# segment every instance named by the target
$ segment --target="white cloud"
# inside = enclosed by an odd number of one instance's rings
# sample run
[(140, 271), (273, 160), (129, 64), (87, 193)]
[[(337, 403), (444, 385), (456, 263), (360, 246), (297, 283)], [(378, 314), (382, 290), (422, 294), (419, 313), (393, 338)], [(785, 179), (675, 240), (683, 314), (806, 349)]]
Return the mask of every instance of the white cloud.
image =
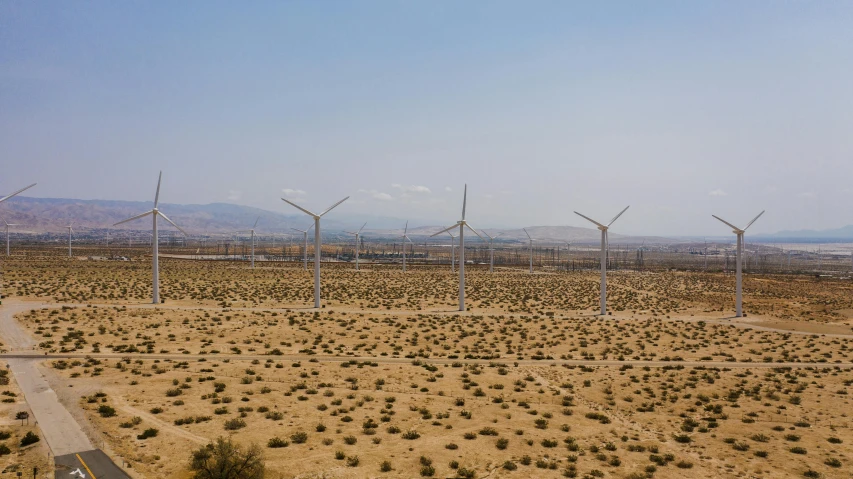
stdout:
[(227, 197), (228, 201), (234, 201), (239, 200), (242, 196), (242, 192), (238, 190), (229, 190)]
[(392, 187), (400, 190), (405, 193), (423, 193), (428, 194), (432, 192), (428, 187), (419, 185), (403, 185), (395, 183), (391, 185)]
[(360, 189), (359, 188), (358, 192), (368, 195), (374, 199), (381, 201), (390, 201), (394, 198), (389, 194), (371, 189), (372, 190)]
[(444, 191), (449, 192), (453, 191), (452, 190), (452, 188), (448, 186), (445, 186), (444, 189)]
[(304, 190), (298, 189), (285, 188), (281, 190), (285, 197), (291, 199), (296, 199), (303, 198), (308, 194)]
[(709, 191), (709, 196), (727, 196), (727, 193), (721, 189), (716, 189), (710, 192)]

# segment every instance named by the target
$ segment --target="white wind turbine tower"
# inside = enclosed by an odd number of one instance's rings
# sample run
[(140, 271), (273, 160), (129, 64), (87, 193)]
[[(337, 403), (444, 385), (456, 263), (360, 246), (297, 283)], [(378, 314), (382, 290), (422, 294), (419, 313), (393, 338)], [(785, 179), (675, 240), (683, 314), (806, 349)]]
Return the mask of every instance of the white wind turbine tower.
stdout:
[(255, 229), (260, 218), (259, 216), (258, 216), (253, 226), (248, 232), (252, 233), (251, 234), (251, 269), (254, 269), (255, 265)]
[(489, 235), (486, 231), (482, 231), (489, 239), (490, 262), (490, 273), (493, 273), (494, 261), (494, 253), (493, 240), (499, 236), (504, 233), (499, 233), (494, 236)]
[(407, 229), (408, 221), (407, 221), (404, 229), (404, 233), (401, 237), (402, 249), (402, 271), (406, 273), (406, 241), (412, 242), (407, 235)]
[(534, 241), (524, 227), (523, 230), (528, 237), (529, 239), (529, 273), (533, 274), (533, 243)]
[(609, 227), (630, 207), (628, 206), (613, 218), (606, 226), (593, 220), (590, 218), (575, 211), (576, 214), (595, 224), (601, 232), (601, 274), (600, 297), (600, 309), (601, 315), (606, 315), (606, 272), (607, 262), (608, 234)]
[(68, 229), (68, 256), (71, 257), (72, 255), (72, 245), (71, 247), (72, 239), (72, 235), (73, 231), (72, 226), (73, 226), (73, 222), (72, 222), (68, 225), (64, 227)]
[(351, 234), (355, 236), (355, 256), (356, 270), (359, 271), (359, 251), (360, 247), (359, 240), (360, 234), (363, 229), (366, 225), (366, 221), (361, 228), (355, 232), (345, 232)]
[[(321, 248), (321, 236), (320, 221), (321, 217), (348, 199), (350, 197), (345, 197), (321, 213), (316, 214), (309, 211), (284, 198), (281, 199), (292, 206), (313, 217), (314, 221), (315, 235), (314, 268), (314, 286), (315, 308), (320, 308), (320, 270)], [(307, 238), (307, 229), (306, 231), (306, 240)]]
[(296, 228), (290, 228), (296, 231), (303, 233), (303, 269), (307, 271), (307, 247), (308, 243), (307, 236), (308, 232), (313, 226), (313, 224), (305, 230), (300, 230)]
[(162, 170), (158, 177), (158, 183), (155, 196), (153, 209), (114, 224), (115, 226), (139, 219), (149, 215), (153, 216), (152, 217), (152, 304), (159, 304), (159, 241), (157, 220), (160, 216), (186, 236), (187, 234), (184, 230), (177, 225), (158, 209), (160, 188), (162, 177)]
[[(454, 272), (456, 271), (455, 265), (456, 257), (455, 251), (456, 243), (455, 244), (456, 237), (452, 232), (448, 231), (447, 232), (451, 238), (451, 271)], [(436, 235), (431, 235), (434, 236)]]
[(6, 256), (9, 257), (10, 255), (10, 243), (9, 228), (13, 226), (23, 226), (20, 224), (11, 224), (7, 222), (4, 220), (5, 227), (6, 247)]
[(484, 240), (481, 235), (466, 222), (465, 217), (467, 198), (467, 183), (465, 186), (463, 199), (462, 218), (456, 224), (436, 233), (430, 236), (435, 236), (451, 230), (457, 227), (459, 228), (460, 257), (459, 266), (459, 311), (465, 311), (465, 278), (464, 274), (465, 270), (464, 247), (464, 228), (466, 227), (473, 232), (479, 237)]
[(744, 232), (765, 212), (764, 210), (760, 213), (742, 229), (737, 227), (715, 215), (712, 216), (733, 229), (733, 233), (735, 233), (737, 238), (736, 261), (736, 317), (743, 317), (742, 304), (742, 257), (744, 241)]

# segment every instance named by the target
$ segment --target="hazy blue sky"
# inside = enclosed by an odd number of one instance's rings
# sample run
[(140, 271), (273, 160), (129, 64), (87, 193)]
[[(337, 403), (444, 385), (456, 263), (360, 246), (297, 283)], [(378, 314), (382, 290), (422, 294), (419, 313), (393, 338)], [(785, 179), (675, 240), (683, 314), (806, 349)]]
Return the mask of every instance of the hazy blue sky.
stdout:
[(588, 226), (573, 210), (607, 221), (628, 203), (633, 207), (613, 228), (614, 233), (674, 235), (727, 234), (711, 213), (743, 224), (763, 208), (768, 210), (753, 231), (836, 227), (853, 221), (853, 2), (759, 1), (546, 2), (542, 1), (362, 1), (246, 2), (181, 1), (37, 2), (0, 0), (0, 194), (37, 180), (32, 196), (143, 200), (152, 199), (158, 170), (164, 169), (163, 201), (181, 203), (233, 202), (286, 212), (295, 211), (278, 199), (284, 193), (318, 210), (349, 194), (353, 197), (334, 214), (359, 211), (449, 224), (460, 215), (462, 183), (469, 183), (469, 219), (477, 227), (568, 224)]

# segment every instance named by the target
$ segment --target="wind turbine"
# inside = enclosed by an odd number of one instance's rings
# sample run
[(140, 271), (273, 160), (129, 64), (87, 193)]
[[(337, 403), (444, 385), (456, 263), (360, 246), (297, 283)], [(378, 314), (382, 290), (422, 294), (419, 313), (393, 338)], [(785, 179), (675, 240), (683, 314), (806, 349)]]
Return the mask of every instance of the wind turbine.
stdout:
[(68, 256), (71, 257), (72, 255), (72, 248), (71, 246), (72, 236), (73, 228), (72, 230), (73, 222), (72, 222), (68, 225), (64, 227), (68, 229)]
[(763, 215), (765, 211), (764, 210), (749, 222), (745, 228), (741, 229), (715, 215), (712, 216), (733, 229), (733, 233), (735, 233), (737, 238), (736, 267), (736, 317), (743, 317), (742, 306), (742, 258), (744, 239), (744, 233), (759, 217)]
[(534, 240), (532, 238), (526, 230), (524, 227), (523, 230), (528, 237), (529, 239), (529, 273), (533, 274), (533, 253), (532, 249)]
[(252, 233), (251, 234), (251, 269), (254, 269), (255, 257), (255, 229), (260, 218), (259, 215), (253, 226), (248, 232)]
[(408, 221), (407, 221), (404, 229), (404, 233), (401, 237), (402, 247), (402, 271), (406, 273), (406, 250), (405, 252), (406, 245), (406, 241), (412, 242), (407, 235), (407, 229)]
[(359, 230), (355, 232), (345, 232), (351, 234), (355, 236), (355, 254), (356, 270), (359, 271), (359, 240), (360, 234), (363, 229), (366, 225), (366, 221)]
[[(455, 264), (456, 257), (455, 252), (456, 242), (455, 244), (456, 237), (452, 232), (448, 231), (447, 232), (451, 238), (451, 271), (454, 272), (456, 271)], [(431, 235), (434, 236), (436, 235)]]
[(631, 206), (628, 206), (614, 217), (606, 226), (590, 218), (575, 211), (576, 214), (595, 224), (601, 232), (601, 263), (600, 308), (601, 315), (606, 315), (606, 275), (608, 239), (608, 233), (609, 227)]
[(153, 209), (114, 224), (115, 226), (142, 218), (149, 215), (152, 215), (152, 304), (159, 304), (159, 241), (157, 219), (160, 216), (186, 236), (187, 234), (184, 230), (177, 225), (158, 209), (160, 188), (162, 177), (162, 170), (159, 174)]
[(34, 186), (36, 186), (36, 183), (34, 183), (30, 185), (16, 191), (4, 197), (0, 198), (0, 203), (1, 203), (9, 199)]
[(489, 235), (485, 230), (481, 232), (483, 232), (489, 239), (490, 262), (490, 273), (493, 273), (494, 261), (494, 253), (493, 240), (499, 236), (504, 233), (499, 233), (494, 236)]
[[(348, 199), (350, 197), (345, 197), (321, 213), (316, 214), (309, 211), (284, 198), (281, 199), (292, 206), (313, 217), (314, 221), (315, 235), (314, 268), (314, 288), (315, 308), (320, 308), (320, 269), (321, 247), (321, 236), (320, 221), (321, 217)], [(306, 242), (307, 240), (307, 229), (306, 231)]]
[(436, 233), (430, 236), (435, 236), (445, 232), (450, 232), (453, 228), (459, 227), (460, 256), (459, 281), (459, 311), (465, 311), (465, 278), (464, 274), (465, 270), (464, 249), (464, 228), (466, 227), (473, 232), (479, 237), (484, 240), (480, 234), (466, 222), (465, 217), (467, 198), (467, 183), (465, 186), (463, 199), (462, 218), (456, 224)]
[(13, 226), (23, 226), (20, 224), (10, 224), (4, 220), (5, 227), (6, 245), (6, 256), (9, 257), (10, 255), (10, 243), (9, 228)]
[(303, 245), (304, 243), (303, 250), (303, 269), (307, 271), (307, 243), (308, 245), (307, 238), (308, 230), (310, 230), (313, 224), (305, 230), (300, 230), (296, 228), (290, 228), (296, 231), (303, 233)]

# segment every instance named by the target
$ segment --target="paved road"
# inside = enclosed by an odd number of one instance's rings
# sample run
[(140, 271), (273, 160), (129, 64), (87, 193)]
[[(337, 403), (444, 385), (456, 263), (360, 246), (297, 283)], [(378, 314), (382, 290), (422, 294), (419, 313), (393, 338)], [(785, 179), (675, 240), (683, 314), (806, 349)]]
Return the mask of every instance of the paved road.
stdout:
[(55, 458), (56, 467), (55, 474), (55, 479), (129, 479), (129, 476), (116, 465), (112, 461), (108, 456), (99, 450), (92, 450), (77, 453), (62, 455)]
[[(7, 362), (39, 426), (45, 439), (55, 456), (95, 449), (88, 438), (68, 411), (60, 402), (57, 396), (41, 373), (33, 356), (27, 359), (25, 355), (17, 358), (8, 357)], [(26, 351), (33, 346), (34, 342), (27, 332), (17, 324), (13, 317), (16, 314), (33, 308), (34, 304), (0, 305), (0, 330), (5, 346), (8, 350)]]

